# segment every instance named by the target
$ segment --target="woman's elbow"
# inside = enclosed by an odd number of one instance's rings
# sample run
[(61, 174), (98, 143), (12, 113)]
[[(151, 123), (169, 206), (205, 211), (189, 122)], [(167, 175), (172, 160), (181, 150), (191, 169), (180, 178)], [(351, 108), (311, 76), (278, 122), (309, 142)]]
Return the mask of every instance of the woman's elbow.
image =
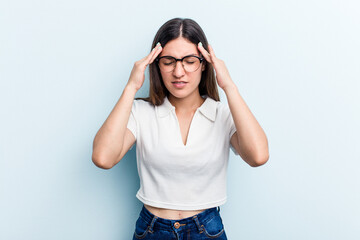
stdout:
[(92, 162), (98, 167), (104, 169), (111, 169), (114, 165), (107, 160), (105, 159), (107, 158), (103, 158), (96, 156), (92, 155)]
[(248, 164), (252, 167), (258, 167), (263, 165), (267, 162), (269, 158), (269, 154), (266, 155), (261, 157), (254, 158), (252, 161), (248, 161)]

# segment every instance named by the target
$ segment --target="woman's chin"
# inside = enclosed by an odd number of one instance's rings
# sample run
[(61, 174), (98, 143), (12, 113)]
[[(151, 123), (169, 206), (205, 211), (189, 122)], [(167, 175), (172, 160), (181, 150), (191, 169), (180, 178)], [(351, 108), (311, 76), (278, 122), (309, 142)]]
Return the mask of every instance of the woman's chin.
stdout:
[(171, 96), (172, 97), (177, 99), (181, 99), (186, 97), (189, 95), (176, 93), (172, 92), (169, 92)]
[(196, 95), (200, 95), (197, 91), (197, 94), (196, 92), (180, 91), (176, 90), (178, 91), (169, 91), (170, 95), (175, 98), (178, 99), (184, 99), (190, 97), (194, 97), (195, 93)]

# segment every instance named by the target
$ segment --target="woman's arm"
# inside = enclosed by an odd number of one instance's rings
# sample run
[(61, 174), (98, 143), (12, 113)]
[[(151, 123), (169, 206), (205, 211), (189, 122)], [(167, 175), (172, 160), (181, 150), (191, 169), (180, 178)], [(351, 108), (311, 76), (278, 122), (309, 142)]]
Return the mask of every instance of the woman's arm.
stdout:
[(268, 142), (265, 133), (250, 110), (241, 96), (235, 84), (231, 87), (229, 87), (224, 89), (228, 102), (229, 107), (237, 130), (231, 138), (231, 143), (236, 150), (245, 162), (246, 161), (250, 166), (254, 167), (262, 165), (266, 163), (269, 158)]
[(217, 83), (224, 91), (226, 95), (231, 113), (237, 130), (230, 140), (232, 145), (246, 163), (253, 167), (263, 165), (269, 158), (268, 142), (265, 133), (242, 98), (235, 84), (232, 80), (224, 62), (216, 57), (211, 46), (209, 44), (209, 53), (199, 42), (198, 48), (207, 61), (212, 64), (215, 70)]
[(107, 169), (111, 168), (118, 163), (134, 143), (135, 142), (135, 138), (129, 130), (127, 130), (127, 125), (130, 115), (133, 102), (135, 96), (136, 90), (130, 86), (126, 86), (120, 98), (110, 114), (102, 126), (97, 133), (94, 139), (93, 143), (93, 147), (92, 160), (96, 166), (102, 168)]
[(110, 114), (96, 135), (93, 142), (93, 147), (92, 160), (96, 166), (106, 169), (111, 168), (119, 162), (128, 151), (135, 141), (135, 137), (127, 127), (132, 107), (136, 92), (141, 88), (145, 79), (145, 71), (148, 65), (152, 63), (162, 50), (160, 43), (158, 43), (156, 47), (145, 57), (135, 63), (130, 75), (128, 82), (120, 98)]

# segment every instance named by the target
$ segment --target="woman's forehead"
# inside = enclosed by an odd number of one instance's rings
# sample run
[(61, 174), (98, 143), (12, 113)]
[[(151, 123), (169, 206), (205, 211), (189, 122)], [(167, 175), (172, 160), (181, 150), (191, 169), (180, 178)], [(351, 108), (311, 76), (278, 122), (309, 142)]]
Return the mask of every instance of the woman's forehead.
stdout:
[(180, 37), (169, 41), (164, 47), (163, 45), (163, 49), (160, 54), (159, 57), (164, 56), (172, 56), (176, 58), (181, 58), (188, 55), (199, 55), (199, 52), (197, 48), (197, 45), (182, 37)]

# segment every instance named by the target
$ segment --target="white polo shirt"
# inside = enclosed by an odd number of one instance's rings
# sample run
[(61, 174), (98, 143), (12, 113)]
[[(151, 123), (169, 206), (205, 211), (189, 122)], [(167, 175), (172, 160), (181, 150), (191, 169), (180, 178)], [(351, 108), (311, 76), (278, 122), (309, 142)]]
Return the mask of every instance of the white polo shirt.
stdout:
[(236, 151), (230, 144), (230, 139), (236, 130), (228, 105), (214, 100), (206, 96), (206, 100), (196, 111), (191, 122), (186, 145), (183, 144), (178, 120), (175, 112), (175, 108), (166, 97), (161, 106), (155, 106), (143, 100), (134, 100), (127, 127), (132, 132), (136, 139), (136, 147), (137, 165), (140, 182), (140, 188), (135, 196), (145, 204), (157, 207), (178, 210), (197, 210), (219, 206), (225, 203), (227, 198), (226, 176), (227, 172), (229, 153), (230, 148), (238, 155)]

